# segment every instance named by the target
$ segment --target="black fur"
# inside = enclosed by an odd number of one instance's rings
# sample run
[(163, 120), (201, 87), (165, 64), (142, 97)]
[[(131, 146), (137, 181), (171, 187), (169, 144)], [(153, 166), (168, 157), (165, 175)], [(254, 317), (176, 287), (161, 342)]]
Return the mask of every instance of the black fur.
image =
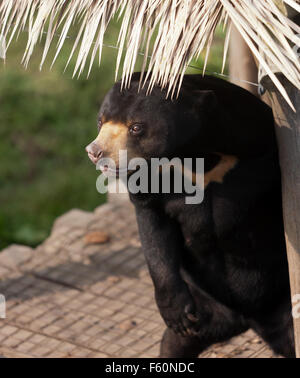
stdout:
[(130, 88), (120, 92), (120, 83), (116, 84), (107, 96), (100, 111), (100, 118), (128, 123), (140, 122), (146, 127), (142, 136), (128, 139), (128, 148), (134, 149), (137, 154), (148, 159), (152, 157), (205, 157), (206, 172), (210, 171), (218, 162), (220, 154), (234, 155), (238, 160), (236, 166), (226, 174), (222, 183), (212, 182), (206, 187), (204, 202), (198, 205), (187, 205), (184, 201), (184, 194), (130, 194), (131, 200), (135, 206), (141, 241), (155, 289), (156, 300), (162, 316), (168, 327), (162, 340), (161, 357), (195, 357), (211, 344), (229, 339), (251, 327), (259, 333), (276, 352), (288, 357), (294, 357), (294, 347), (290, 300), (290, 294), (282, 215), (280, 171), (271, 109), (257, 98), (241, 88), (220, 79), (195, 75), (185, 75), (179, 98), (173, 101), (166, 98), (165, 92), (156, 87), (150, 96), (146, 96), (144, 90), (137, 92), (139, 75), (135, 75)]

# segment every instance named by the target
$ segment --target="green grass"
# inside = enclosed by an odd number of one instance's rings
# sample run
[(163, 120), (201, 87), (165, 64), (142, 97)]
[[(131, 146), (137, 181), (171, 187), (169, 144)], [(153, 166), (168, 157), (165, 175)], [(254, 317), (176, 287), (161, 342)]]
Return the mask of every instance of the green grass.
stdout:
[[(57, 63), (50, 72), (48, 63), (40, 73), (39, 66), (42, 49), (38, 47), (27, 71), (20, 64), (25, 42), (24, 35), (21, 39), (10, 48), (7, 61), (0, 69), (0, 235), (0, 250), (13, 242), (34, 246), (46, 238), (56, 217), (75, 207), (90, 211), (105, 201), (105, 197), (97, 193), (95, 185), (98, 173), (88, 160), (84, 148), (96, 135), (96, 120), (97, 112), (104, 95), (114, 82), (114, 74), (116, 50), (104, 48), (101, 67), (94, 66), (89, 81), (83, 76), (78, 80), (71, 80), (74, 61), (64, 74), (64, 67), (71, 45), (67, 45)], [(208, 70), (221, 71), (223, 34), (219, 29), (217, 41), (213, 48)], [(107, 43), (115, 43), (117, 32), (117, 26), (113, 24), (107, 35)], [(198, 73), (194, 69), (189, 72)], [(199, 67), (204, 63), (198, 62)]]

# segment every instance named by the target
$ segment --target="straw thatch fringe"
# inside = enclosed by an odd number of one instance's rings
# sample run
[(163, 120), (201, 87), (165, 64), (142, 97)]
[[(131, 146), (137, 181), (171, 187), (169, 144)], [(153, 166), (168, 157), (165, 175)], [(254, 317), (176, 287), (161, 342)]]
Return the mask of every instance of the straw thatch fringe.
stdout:
[[(46, 34), (41, 65), (42, 67), (54, 37), (59, 29), (60, 33), (53, 64), (64, 44), (71, 26), (75, 22), (80, 22), (80, 27), (69, 60), (78, 51), (74, 73), (80, 75), (88, 64), (88, 74), (98, 53), (100, 63), (104, 34), (110, 21), (117, 14), (123, 17), (118, 42), (120, 48), (117, 59), (117, 73), (123, 56), (123, 86), (129, 85), (139, 51), (143, 48), (145, 52), (143, 71), (149, 71), (144, 77), (150, 79), (149, 90), (156, 84), (168, 88), (168, 92), (173, 95), (180, 86), (184, 71), (193, 57), (197, 57), (206, 50), (205, 67), (217, 25), (221, 22), (226, 24), (229, 18), (240, 32), (256, 58), (292, 107), (291, 103), (282, 85), (274, 74), (274, 69), (283, 73), (300, 90), (300, 61), (293, 47), (300, 44), (300, 28), (287, 17), (284, 11), (284, 2), (299, 13), (300, 7), (296, 0), (163, 0), (1, 0), (0, 5), (1, 35), (6, 37), (8, 47), (14, 36), (23, 30), (28, 30), (28, 41), (23, 59), (23, 63), (27, 66), (35, 46), (44, 33)], [(225, 62), (230, 31), (229, 27), (224, 49), (224, 60)], [(148, 62), (149, 53), (151, 57)]]

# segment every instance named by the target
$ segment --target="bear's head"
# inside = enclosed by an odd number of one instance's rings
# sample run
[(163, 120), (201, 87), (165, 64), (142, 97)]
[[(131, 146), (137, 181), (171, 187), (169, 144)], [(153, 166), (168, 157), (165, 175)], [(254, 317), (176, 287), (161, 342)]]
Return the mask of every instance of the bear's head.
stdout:
[(116, 83), (108, 93), (101, 106), (98, 118), (98, 129), (99, 133), (96, 139), (85, 148), (93, 163), (112, 160), (114, 164), (110, 166), (109, 162), (99, 167), (104, 172), (111, 169), (118, 175), (120, 168), (120, 151), (127, 151), (127, 162), (134, 158), (142, 158), (147, 161), (153, 158), (174, 157), (182, 145), (186, 144), (195, 137), (196, 130), (195, 123), (199, 126), (199, 122), (195, 118), (195, 112), (189, 98), (182, 96), (175, 100), (168, 98), (166, 91), (158, 87), (154, 87), (150, 95), (146, 89), (139, 89), (139, 75), (135, 74), (128, 89), (121, 90), (121, 82)]

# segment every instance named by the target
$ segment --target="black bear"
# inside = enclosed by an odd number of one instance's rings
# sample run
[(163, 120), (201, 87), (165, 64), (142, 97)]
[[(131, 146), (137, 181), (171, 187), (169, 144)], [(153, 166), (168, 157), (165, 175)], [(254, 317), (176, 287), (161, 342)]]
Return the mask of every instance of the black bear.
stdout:
[[(166, 91), (156, 86), (148, 96), (145, 89), (139, 90), (139, 74), (135, 74), (129, 89), (121, 90), (121, 83), (116, 83), (107, 95), (100, 109), (98, 125), (99, 135), (87, 148), (88, 155), (95, 164), (102, 158), (112, 158), (116, 163), (115, 173), (119, 172), (118, 151), (127, 150), (128, 158), (141, 157), (150, 162), (152, 158), (204, 158), (204, 201), (196, 204), (186, 204), (186, 193), (168, 192), (142, 193), (130, 193), (130, 198), (135, 206), (142, 246), (154, 285), (157, 305), (167, 326), (161, 345), (161, 357), (195, 357), (213, 343), (221, 342), (252, 328), (279, 354), (288, 357), (294, 357), (293, 323), (291, 313), (290, 292), (283, 226), (280, 172), (272, 112), (268, 106), (244, 89), (215, 77), (195, 75), (185, 75), (179, 96), (176, 100), (167, 98)], [(106, 165), (102, 169), (106, 171), (111, 168)]]

